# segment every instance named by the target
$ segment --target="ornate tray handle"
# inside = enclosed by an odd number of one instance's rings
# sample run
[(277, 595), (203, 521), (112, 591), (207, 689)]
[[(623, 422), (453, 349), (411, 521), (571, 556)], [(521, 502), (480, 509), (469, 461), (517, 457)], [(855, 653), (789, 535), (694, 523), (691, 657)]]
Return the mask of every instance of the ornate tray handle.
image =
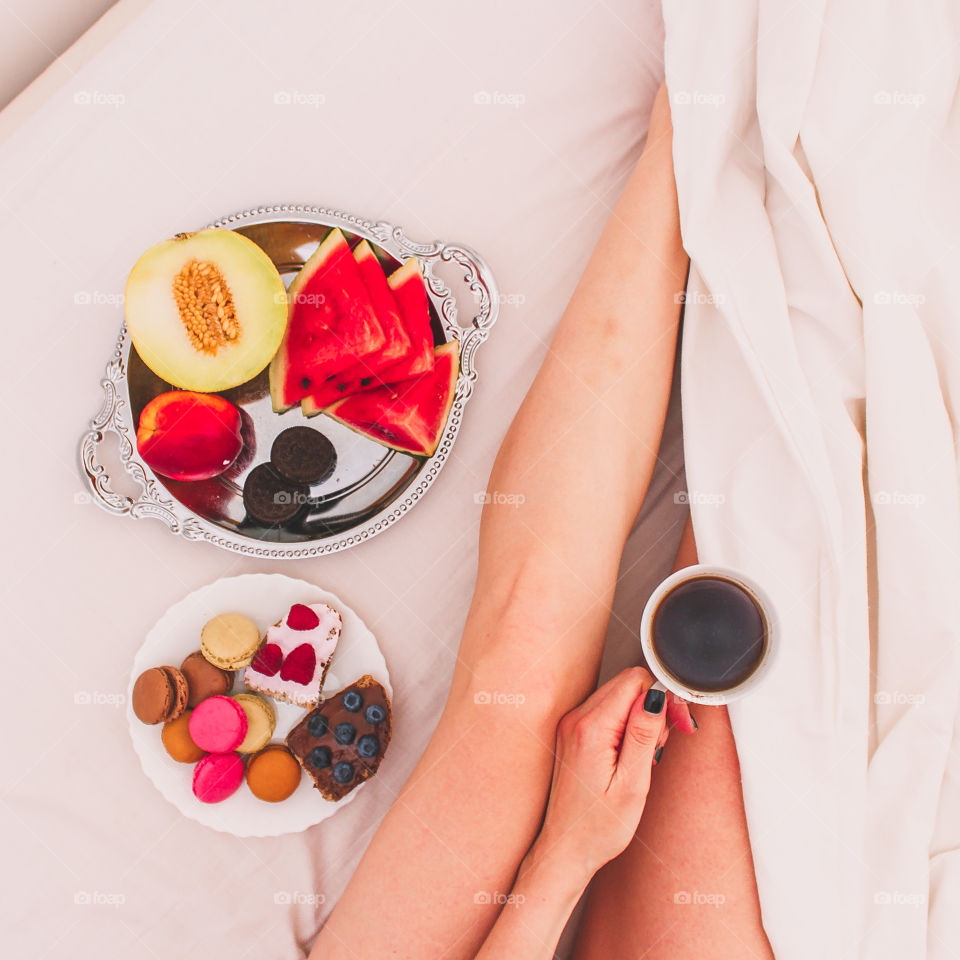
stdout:
[[(427, 490), (446, 461), (460, 425), (464, 405), (471, 395), (477, 379), (475, 355), (496, 320), (500, 302), (498, 289), (491, 270), (477, 253), (465, 245), (439, 242), (424, 245), (408, 239), (401, 228), (384, 222), (373, 223), (343, 212), (305, 205), (281, 205), (256, 208), (224, 218), (212, 225), (230, 229), (249, 223), (292, 219), (339, 227), (373, 240), (398, 257), (417, 256), (448, 339), (460, 341), (460, 372), (454, 404), (443, 437), (434, 456), (424, 463), (421, 474), (401, 497), (380, 515), (338, 538), (292, 543), (262, 542), (224, 529), (195, 515), (183, 504), (170, 498), (141, 461), (134, 445), (135, 429), (130, 413), (127, 391), (127, 361), (131, 343), (124, 325), (102, 381), (104, 404), (80, 440), (80, 471), (94, 502), (109, 513), (137, 518), (151, 517), (163, 521), (172, 532), (193, 540), (204, 540), (237, 553), (277, 559), (319, 556), (352, 546), (382, 531), (401, 517)], [(109, 473), (98, 457), (100, 446), (111, 432), (118, 438), (120, 460), (127, 474), (142, 487), (142, 494), (135, 498), (113, 491)], [(466, 325), (459, 322), (456, 297), (432, 268), (438, 263), (454, 263), (463, 271), (463, 279), (477, 300), (475, 312)]]
[[(119, 337), (113, 358), (108, 365), (101, 385), (104, 391), (104, 401), (101, 410), (91, 421), (90, 429), (81, 437), (80, 448), (81, 474), (95, 503), (112, 514), (136, 517), (153, 517), (166, 523), (172, 532), (188, 535), (183, 521), (177, 516), (175, 502), (161, 496), (156, 481), (148, 477), (143, 467), (134, 457), (133, 445), (122, 425), (120, 414), (126, 402), (122, 395), (122, 387), (125, 377), (123, 369), (122, 355), (126, 334), (125, 328)], [(117, 437), (119, 458), (126, 471), (143, 489), (143, 493), (136, 499), (111, 489), (111, 479), (105, 467), (98, 459), (98, 452), (108, 433), (112, 433)]]

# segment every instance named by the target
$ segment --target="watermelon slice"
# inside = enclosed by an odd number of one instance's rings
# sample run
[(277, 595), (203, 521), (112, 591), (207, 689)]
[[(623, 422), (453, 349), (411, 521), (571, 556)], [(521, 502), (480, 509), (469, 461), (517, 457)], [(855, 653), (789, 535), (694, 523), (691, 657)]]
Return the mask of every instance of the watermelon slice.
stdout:
[(378, 377), (386, 384), (418, 375), (431, 369), (434, 363), (434, 341), (430, 318), (427, 293), (417, 259), (410, 258), (388, 278), (388, 284), (394, 295), (413, 345), (413, 351), (408, 358), (402, 360), (380, 372)]
[(393, 449), (416, 456), (431, 456), (439, 443), (453, 402), (459, 370), (459, 342), (451, 341), (436, 348), (433, 369), (417, 377), (351, 395), (328, 407), (324, 412), (357, 432)]
[(270, 366), (269, 378), (274, 411), (284, 412), (337, 372), (376, 352), (384, 345), (386, 338), (353, 256), (341, 231), (333, 228), (295, 278), (288, 289), (288, 322), (283, 341)]
[(321, 383), (301, 404), (302, 412), (308, 416), (316, 415), (325, 407), (346, 396), (359, 391), (372, 384), (376, 386), (385, 382), (378, 378), (378, 372), (407, 358), (414, 352), (411, 340), (384, 272), (370, 244), (364, 239), (355, 249), (353, 255), (357, 263), (362, 281), (370, 297), (386, 337), (384, 344), (380, 349)]

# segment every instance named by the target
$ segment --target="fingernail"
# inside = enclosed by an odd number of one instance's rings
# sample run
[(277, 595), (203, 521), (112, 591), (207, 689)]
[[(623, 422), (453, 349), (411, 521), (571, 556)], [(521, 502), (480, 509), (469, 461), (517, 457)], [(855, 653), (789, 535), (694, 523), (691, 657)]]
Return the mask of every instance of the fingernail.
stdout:
[(651, 688), (646, 695), (643, 706), (644, 711), (653, 714), (659, 714), (663, 709), (665, 702), (665, 693), (661, 690)]
[(656, 751), (654, 757), (654, 765), (658, 764), (660, 760), (663, 753), (664, 747), (660, 746)]
[(699, 725), (697, 722), (696, 718), (691, 715), (691, 720), (693, 724), (695, 730), (699, 730)]

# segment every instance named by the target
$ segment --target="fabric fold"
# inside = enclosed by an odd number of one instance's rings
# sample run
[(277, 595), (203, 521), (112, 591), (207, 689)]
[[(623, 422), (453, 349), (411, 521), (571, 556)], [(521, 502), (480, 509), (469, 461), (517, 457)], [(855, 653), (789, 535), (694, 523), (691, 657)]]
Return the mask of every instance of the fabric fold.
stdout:
[(947, 278), (956, 275), (958, 231), (957, 11), (943, 3), (912, 10), (841, 0), (789, 7), (765, 0), (720, 8), (665, 0), (666, 72), (674, 120), (674, 147), (683, 236), (692, 261), (685, 320), (682, 386), (687, 477), (701, 561), (739, 567), (766, 584), (779, 611), (783, 656), (768, 685), (731, 708), (765, 924), (777, 957), (835, 956), (941, 956), (957, 935), (948, 930), (942, 890), (957, 890), (958, 807), (947, 808), (958, 778), (954, 733), (960, 688), (956, 588), (960, 575), (957, 464), (957, 306)]

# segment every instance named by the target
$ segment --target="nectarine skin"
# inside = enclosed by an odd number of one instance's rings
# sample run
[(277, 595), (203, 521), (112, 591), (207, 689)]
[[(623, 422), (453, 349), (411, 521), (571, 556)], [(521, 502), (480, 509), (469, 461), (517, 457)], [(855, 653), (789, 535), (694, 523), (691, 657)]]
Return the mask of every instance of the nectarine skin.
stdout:
[(221, 474), (233, 464), (243, 448), (241, 415), (239, 409), (227, 400), (217, 395), (185, 391), (170, 391), (159, 395), (147, 404), (141, 412), (137, 433), (137, 449), (145, 463), (157, 474), (174, 480), (187, 481), (205, 480)]

